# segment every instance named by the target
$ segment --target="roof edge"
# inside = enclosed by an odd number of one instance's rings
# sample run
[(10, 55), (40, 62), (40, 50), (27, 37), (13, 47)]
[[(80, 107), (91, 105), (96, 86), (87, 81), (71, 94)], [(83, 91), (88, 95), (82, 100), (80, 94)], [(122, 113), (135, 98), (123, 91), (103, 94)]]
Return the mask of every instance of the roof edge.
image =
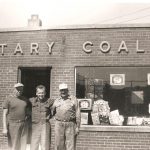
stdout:
[(56, 26), (52, 27), (54, 26), (49, 27), (45, 26), (41, 27), (42, 26), (38, 27), (26, 27), (10, 28), (0, 28), (0, 32), (6, 32), (21, 31), (34, 31), (39, 30), (37, 31), (44, 30), (68, 30), (83, 29), (96, 29), (111, 28), (136, 28), (134, 27), (141, 28), (148, 28), (150, 27), (150, 23), (144, 23), (146, 24), (141, 23), (143, 24), (95, 24), (79, 25), (68, 25), (60, 26)]

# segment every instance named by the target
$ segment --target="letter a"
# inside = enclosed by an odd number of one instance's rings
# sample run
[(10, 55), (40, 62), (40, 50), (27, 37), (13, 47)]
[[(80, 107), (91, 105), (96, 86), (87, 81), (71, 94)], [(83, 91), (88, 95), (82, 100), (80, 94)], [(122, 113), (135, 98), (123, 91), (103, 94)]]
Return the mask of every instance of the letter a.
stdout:
[(122, 51), (126, 51), (128, 53), (129, 52), (126, 45), (125, 41), (121, 41), (121, 43), (119, 47), (118, 52), (119, 53)]
[(20, 43), (17, 43), (17, 45), (14, 52), (14, 55), (18, 54), (16, 53), (21, 53), (23, 56), (23, 53)]

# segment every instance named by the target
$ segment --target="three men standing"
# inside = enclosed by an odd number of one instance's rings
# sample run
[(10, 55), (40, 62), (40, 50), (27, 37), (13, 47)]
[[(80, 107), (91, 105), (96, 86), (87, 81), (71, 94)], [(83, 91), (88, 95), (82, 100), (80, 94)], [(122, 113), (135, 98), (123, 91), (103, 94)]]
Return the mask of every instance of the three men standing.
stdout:
[[(21, 96), (23, 91), (23, 84), (17, 83), (14, 87), (14, 94), (4, 101), (3, 108), (3, 133), (6, 135), (10, 134), (10, 138), (12, 143), (11, 150), (25, 150), (27, 142), (27, 133), (25, 123), (26, 119), (29, 114), (32, 116), (32, 130), (31, 143), (30, 150), (38, 150), (41, 144), (41, 150), (49, 150), (50, 146), (50, 124), (49, 120), (51, 116), (51, 112), (55, 112), (55, 150), (75, 150), (75, 135), (79, 134), (80, 121), (81, 117), (80, 115), (80, 111), (76, 97), (69, 95), (69, 92), (67, 84), (59, 84), (60, 97), (54, 101), (45, 97), (46, 93), (46, 88), (42, 85), (36, 86), (36, 96), (28, 100)], [(9, 125), (7, 128), (7, 118), (9, 113)], [(29, 112), (29, 105), (31, 110)]]

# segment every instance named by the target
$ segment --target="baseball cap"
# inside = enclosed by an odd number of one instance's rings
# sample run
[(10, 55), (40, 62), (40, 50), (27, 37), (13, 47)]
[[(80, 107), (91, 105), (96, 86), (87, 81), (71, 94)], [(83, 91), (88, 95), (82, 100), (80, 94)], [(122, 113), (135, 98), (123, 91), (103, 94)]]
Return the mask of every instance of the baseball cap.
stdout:
[(16, 88), (18, 87), (22, 87), (25, 86), (21, 83), (17, 83), (13, 86)]
[(64, 83), (63, 83), (59, 85), (59, 90), (66, 89), (68, 89), (68, 85)]

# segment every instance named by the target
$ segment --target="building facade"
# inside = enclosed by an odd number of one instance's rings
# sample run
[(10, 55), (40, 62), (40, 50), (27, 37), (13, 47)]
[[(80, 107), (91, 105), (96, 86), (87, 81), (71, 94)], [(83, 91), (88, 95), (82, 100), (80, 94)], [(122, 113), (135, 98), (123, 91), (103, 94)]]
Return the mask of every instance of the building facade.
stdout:
[[(117, 108), (122, 115), (127, 118), (130, 116), (143, 117), (149, 118), (150, 88), (149, 89), (150, 75), (150, 27), (147, 25), (136, 25), (130, 26), (126, 25), (120, 26), (109, 26), (79, 27), (57, 28), (53, 29), (37, 28), (32, 29), (28, 28), (20, 29), (5, 29), (0, 31), (0, 82), (0, 121), (1, 119), (0, 130), (2, 132), (2, 103), (5, 99), (12, 91), (13, 85), (17, 82), (22, 82), (25, 86), (24, 96), (31, 97), (35, 95), (35, 87), (39, 84), (44, 84), (47, 88), (47, 97), (56, 98), (59, 94), (58, 85), (64, 82), (68, 84), (70, 90), (70, 94), (76, 95), (79, 98), (85, 98), (90, 93), (94, 94), (94, 100), (98, 97), (98, 93), (93, 85), (87, 81), (91, 79), (99, 79), (102, 81), (102, 85), (106, 90), (102, 91), (104, 99), (108, 101), (110, 105), (110, 110), (116, 110)], [(108, 150), (120, 150), (135, 149), (142, 150), (150, 149), (150, 130), (148, 126), (144, 125), (137, 126), (137, 123), (130, 127), (126, 122), (122, 126), (100, 125), (94, 125), (91, 121), (89, 124), (81, 126), (81, 131), (77, 139), (77, 150), (85, 150), (83, 149), (97, 150), (101, 149)], [(7, 141), (0, 131), (0, 150), (6, 149)], [(51, 148), (54, 149), (54, 141), (53, 120), (52, 122), (52, 137)], [(106, 85), (112, 86), (107, 89)], [(119, 79), (117, 78), (119, 74)]]

